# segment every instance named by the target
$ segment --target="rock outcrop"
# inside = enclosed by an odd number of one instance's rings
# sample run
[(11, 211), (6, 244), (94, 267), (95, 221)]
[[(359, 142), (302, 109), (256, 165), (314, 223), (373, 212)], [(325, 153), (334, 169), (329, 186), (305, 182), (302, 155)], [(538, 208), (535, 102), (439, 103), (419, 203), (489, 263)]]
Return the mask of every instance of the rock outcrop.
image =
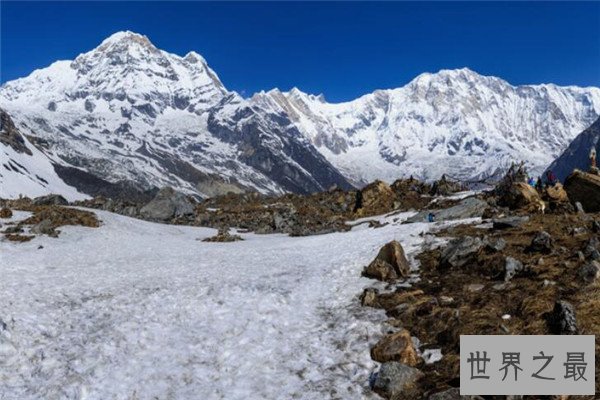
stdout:
[(482, 217), (484, 211), (488, 208), (488, 204), (483, 200), (474, 197), (470, 197), (460, 201), (459, 203), (451, 207), (443, 209), (433, 209), (422, 211), (407, 219), (404, 223), (423, 222), (427, 221), (428, 216), (431, 212), (434, 216), (435, 221), (444, 221), (471, 218)]
[(51, 194), (49, 195), (37, 197), (33, 199), (33, 204), (36, 205), (67, 205), (69, 204), (67, 200), (62, 196), (58, 194)]
[(372, 386), (373, 390), (384, 398), (391, 399), (396, 397), (411, 389), (415, 385), (417, 380), (424, 375), (417, 369), (398, 362), (385, 362), (376, 375)]
[(524, 208), (537, 204), (542, 201), (538, 192), (529, 184), (522, 182), (516, 182), (509, 186), (507, 190), (503, 193), (499, 199), (499, 205), (508, 207), (513, 210)]
[(578, 202), (582, 205), (585, 212), (600, 212), (600, 175), (591, 174), (576, 169), (566, 180), (564, 186), (570, 200), (574, 203)]
[(453, 239), (442, 252), (440, 259), (440, 268), (458, 268), (466, 265), (473, 260), (484, 245), (484, 243), (480, 238), (467, 236), (466, 237)]
[(392, 281), (402, 277), (407, 277), (410, 273), (410, 265), (405, 255), (404, 250), (399, 242), (395, 241), (392, 241), (383, 246), (374, 260), (367, 266), (363, 272), (363, 275), (367, 277), (384, 281)]
[(363, 188), (357, 193), (355, 206), (354, 209), (358, 216), (376, 215), (386, 213), (392, 210), (396, 199), (396, 195), (390, 186), (384, 182), (377, 180)]
[(376, 361), (384, 363), (391, 361), (396, 361), (414, 367), (420, 362), (410, 334), (407, 330), (404, 329), (399, 332), (383, 337), (371, 350), (371, 358)]
[(160, 221), (168, 221), (174, 218), (194, 214), (195, 204), (185, 195), (169, 187), (165, 187), (158, 192), (155, 198), (143, 207), (141, 208), (140, 213), (142, 216), (148, 219)]

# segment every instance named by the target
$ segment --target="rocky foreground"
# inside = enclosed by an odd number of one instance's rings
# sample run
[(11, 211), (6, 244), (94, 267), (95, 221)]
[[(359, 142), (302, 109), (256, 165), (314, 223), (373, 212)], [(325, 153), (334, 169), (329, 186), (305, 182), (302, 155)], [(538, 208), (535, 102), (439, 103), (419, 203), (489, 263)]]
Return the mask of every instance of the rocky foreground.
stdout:
[[(481, 195), (488, 205), (477, 222), (457, 225), (433, 231), (435, 236), (447, 242), (441, 246), (432, 246), (418, 255), (420, 280), (410, 286), (398, 285), (409, 273), (409, 265), (400, 243), (393, 241), (387, 244), (363, 272), (365, 276), (388, 283), (384, 288), (366, 288), (361, 296), (363, 306), (386, 310), (389, 332), (371, 350), (372, 359), (382, 363), (380, 371), (373, 376), (372, 388), (383, 397), (394, 399), (459, 399), (459, 335), (478, 334), (501, 335), (552, 335), (595, 334), (600, 332), (600, 211), (595, 205), (600, 195), (599, 186), (592, 186), (598, 177), (577, 170), (567, 181), (567, 191), (559, 184), (539, 192), (526, 184), (508, 177), (494, 191)], [(443, 354), (437, 362), (427, 362), (427, 357), (420, 357), (429, 349), (429, 356)], [(600, 371), (596, 361), (596, 388), (600, 392)], [(596, 398), (592, 396), (556, 396), (561, 399)], [(518, 398), (514, 396), (487, 396), (486, 398)], [(530, 399), (549, 397), (521, 396)], [(594, 211), (585, 213), (585, 207)], [(569, 198), (577, 199), (573, 205)]]

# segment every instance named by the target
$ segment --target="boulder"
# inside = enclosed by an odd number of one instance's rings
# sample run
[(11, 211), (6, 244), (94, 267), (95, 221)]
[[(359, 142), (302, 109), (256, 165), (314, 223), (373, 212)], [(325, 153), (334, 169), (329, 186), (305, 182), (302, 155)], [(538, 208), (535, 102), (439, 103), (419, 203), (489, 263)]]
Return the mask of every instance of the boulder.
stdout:
[(37, 197), (33, 199), (33, 204), (36, 205), (67, 205), (69, 204), (67, 200), (62, 196), (57, 194), (51, 194), (49, 195)]
[(440, 262), (440, 268), (448, 268), (452, 267), (454, 268), (461, 267), (473, 261), (484, 245), (483, 241), (476, 237), (465, 236), (458, 238), (452, 240), (441, 253)]
[(12, 218), (13, 215), (12, 210), (6, 207), (5, 207), (1, 209), (0, 210), (0, 218)]
[(229, 242), (240, 241), (244, 239), (240, 236), (238, 235), (233, 235), (229, 233), (229, 229), (227, 228), (221, 228), (220, 230), (219, 228), (217, 235), (203, 239), (202, 241), (205, 242)]
[(579, 278), (585, 283), (588, 284), (594, 283), (600, 276), (600, 263), (596, 261), (590, 261), (582, 266), (579, 270), (578, 273)]
[(184, 194), (169, 187), (165, 187), (159, 191), (153, 200), (140, 209), (140, 214), (147, 219), (159, 221), (168, 221), (174, 218), (186, 216), (194, 214), (195, 206), (193, 202)]
[(423, 373), (417, 369), (398, 362), (385, 362), (380, 368), (373, 380), (372, 389), (381, 396), (388, 399), (395, 398), (411, 388), (415, 387), (417, 380), (423, 376)]
[(531, 205), (539, 204), (541, 202), (541, 198), (538, 192), (530, 185), (524, 182), (515, 182), (503, 193), (499, 199), (499, 204), (508, 207), (513, 210), (527, 207)]
[(398, 279), (398, 275), (392, 265), (386, 262), (381, 260), (375, 259), (365, 268), (363, 272), (363, 276), (373, 279), (376, 279), (382, 281), (393, 281)]
[(563, 335), (576, 335), (578, 331), (576, 320), (576, 316), (574, 308), (569, 302), (560, 300), (555, 303), (554, 309), (547, 315), (547, 320), (549, 329), (552, 334)]
[(568, 195), (568, 198), (574, 203), (579, 202), (586, 212), (600, 212), (600, 176), (593, 174), (583, 172), (579, 170), (575, 170), (572, 174), (568, 176), (565, 182), (564, 188)]
[(410, 265), (406, 257), (403, 249), (400, 243), (396, 241), (392, 241), (383, 246), (376, 257), (363, 272), (364, 276), (384, 281), (389, 281), (394, 280), (400, 277), (407, 277), (410, 273)]
[(392, 211), (396, 197), (394, 192), (389, 185), (382, 181), (377, 180), (358, 191), (356, 198), (356, 203), (354, 208), (356, 213), (362, 216), (383, 214)]
[(374, 288), (366, 288), (360, 297), (361, 305), (367, 307), (376, 307), (377, 303), (378, 290)]
[(3, 232), (3, 233), (8, 234), (15, 234), (22, 233), (24, 232), (22, 228), (18, 225), (15, 225), (11, 226), (7, 226)]
[(511, 280), (517, 273), (522, 271), (523, 269), (523, 264), (518, 260), (510, 256), (505, 258), (505, 273), (504, 278), (505, 282), (507, 282)]
[(563, 187), (562, 183), (557, 183), (553, 186), (548, 186), (545, 190), (545, 195), (550, 202), (568, 202), (569, 198), (567, 193)]
[(52, 237), (57, 237), (58, 235), (57, 231), (54, 229), (54, 225), (52, 221), (49, 219), (45, 219), (32, 226), (30, 230), (30, 233), (41, 235), (41, 234), (45, 234)]
[(393, 334), (383, 337), (371, 350), (371, 357), (374, 361), (383, 362), (396, 361), (411, 366), (417, 366), (419, 359), (416, 350), (412, 341), (410, 333), (407, 330), (403, 329), (402, 330)]
[(506, 240), (502, 238), (486, 237), (484, 240), (486, 250), (488, 250), (492, 252), (500, 252), (506, 248), (507, 244)]
[(461, 219), (482, 217), (484, 212), (488, 208), (488, 204), (484, 201), (475, 197), (470, 197), (460, 201), (459, 203), (446, 209), (435, 209), (422, 211), (411, 217), (406, 219), (405, 223), (422, 222), (427, 220), (429, 213), (433, 213), (435, 217), (435, 221), (441, 221)]
[(597, 237), (593, 237), (589, 239), (584, 248), (582, 253), (583, 253), (585, 259), (600, 260), (600, 242)]
[(552, 237), (547, 232), (543, 231), (537, 232), (528, 248), (529, 251), (535, 252), (550, 253), (552, 250), (552, 243), (553, 245)]
[(455, 182), (447, 179), (445, 175), (442, 175), (441, 179), (434, 182), (429, 195), (436, 196), (447, 196), (457, 192), (460, 192), (463, 188), (459, 182)]
[(500, 218), (492, 220), (493, 225), (493, 229), (499, 230), (503, 229), (514, 228), (518, 227), (525, 223), (529, 221), (529, 216), (512, 216), (508, 217)]

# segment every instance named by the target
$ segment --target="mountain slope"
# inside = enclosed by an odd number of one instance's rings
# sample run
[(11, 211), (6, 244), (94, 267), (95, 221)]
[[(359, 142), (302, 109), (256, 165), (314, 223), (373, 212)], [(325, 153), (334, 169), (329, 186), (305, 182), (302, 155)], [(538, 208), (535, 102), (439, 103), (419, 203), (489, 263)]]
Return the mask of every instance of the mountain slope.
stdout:
[(140, 193), (168, 185), (192, 194), (211, 196), (229, 191), (256, 190), (265, 193), (297, 192), (305, 193), (323, 190), (335, 185), (345, 188), (378, 179), (390, 181), (411, 175), (428, 180), (438, 179), (444, 172), (454, 179), (477, 180), (500, 174), (514, 161), (525, 160), (534, 173), (538, 173), (566, 148), (575, 135), (595, 121), (600, 113), (600, 89), (541, 85), (513, 86), (499, 78), (482, 76), (468, 69), (443, 70), (435, 74), (422, 74), (402, 88), (376, 91), (346, 103), (330, 104), (321, 96), (308, 95), (299, 90), (259, 92), (247, 100), (227, 89), (201, 56), (193, 51), (182, 57), (158, 49), (144, 36), (129, 32), (119, 32), (106, 39), (96, 48), (69, 61), (59, 61), (24, 78), (9, 82), (0, 87), (0, 106), (9, 112), (18, 128), (28, 136), (43, 139), (64, 167), (57, 170), (62, 179), (93, 195), (92, 178), (78, 176), (83, 172), (113, 184), (125, 182)]
[(555, 173), (559, 180), (564, 181), (569, 174), (576, 168), (585, 171), (589, 169), (589, 154), (593, 146), (596, 150), (597, 154), (600, 154), (600, 117), (589, 127), (582, 132), (571, 142), (567, 148), (548, 168)]
[(170, 185), (190, 193), (210, 195), (216, 192), (254, 189), (267, 193), (290, 191), (305, 193), (323, 190), (333, 185), (351, 187), (345, 178), (282, 116), (263, 113), (235, 93), (227, 91), (202, 57), (192, 52), (182, 57), (159, 50), (144, 36), (129, 32), (121, 32), (111, 36), (90, 52), (79, 55), (74, 61), (60, 61), (25, 78), (6, 83), (0, 90), (0, 105), (9, 111), (22, 131), (43, 138), (64, 161), (110, 181), (132, 181), (141, 189)]
[(32, 145), (29, 140), (18, 131), (9, 115), (0, 108), (0, 198), (15, 198), (21, 195), (35, 197), (53, 193), (60, 193), (69, 200), (83, 199), (87, 197), (62, 181), (53, 169), (53, 161), (45, 154)]
[(600, 89), (541, 85), (513, 86), (498, 78), (482, 76), (466, 68), (458, 70), (443, 70), (436, 74), (422, 74), (402, 88), (377, 91), (347, 103), (333, 104), (325, 102), (322, 96), (308, 95), (296, 89), (286, 92), (274, 91), (257, 93), (252, 100), (275, 112), (286, 112), (307, 138), (346, 176), (357, 184), (379, 178), (390, 181), (400, 176), (412, 175), (427, 179), (437, 179), (443, 172), (460, 179), (478, 179), (498, 173), (514, 161), (525, 160), (534, 171), (539, 171), (564, 149), (577, 133), (593, 122), (600, 113)]

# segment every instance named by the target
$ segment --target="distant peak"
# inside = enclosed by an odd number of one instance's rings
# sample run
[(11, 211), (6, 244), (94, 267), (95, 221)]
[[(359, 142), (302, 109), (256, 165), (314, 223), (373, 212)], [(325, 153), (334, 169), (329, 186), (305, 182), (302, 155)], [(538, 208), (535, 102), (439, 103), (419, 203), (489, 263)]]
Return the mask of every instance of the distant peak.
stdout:
[(304, 92), (296, 87), (293, 87), (291, 90), (283, 94), (287, 97), (293, 97), (299, 99), (305, 100), (308, 99), (312, 101), (317, 101), (323, 103), (325, 103), (325, 97), (322, 93), (317, 95), (311, 94)]
[(110, 48), (116, 45), (128, 45), (134, 43), (136, 43), (146, 48), (153, 49), (157, 49), (150, 41), (147, 36), (143, 35), (130, 31), (121, 31), (115, 33), (111, 35), (105, 39), (103, 41), (97, 49), (102, 50)]
[(144, 35), (139, 34), (131, 31), (125, 30), (127, 31), (120, 31), (115, 33), (104, 39), (101, 45), (116, 43), (125, 40), (130, 40), (147, 41), (149, 44), (149, 39)]
[(444, 69), (440, 70), (437, 74), (439, 75), (454, 76), (459, 76), (476, 77), (481, 76), (480, 74), (472, 70), (467, 67), (462, 67), (464, 68), (454, 69)]
[(303, 98), (307, 97), (310, 98), (314, 98), (318, 97), (314, 95), (303, 91), (301, 90), (297, 87), (292, 87), (289, 91), (284, 94), (287, 96), (291, 96)]
[(190, 51), (185, 55), (184, 60), (185, 60), (190, 63), (198, 63), (198, 62), (202, 63), (206, 63), (205, 59), (199, 54), (194, 51)]
[(464, 80), (471, 81), (478, 80), (481, 78), (486, 78), (486, 77), (474, 71), (467, 67), (455, 69), (442, 69), (434, 73), (426, 72), (419, 75), (412, 80), (410, 84), (423, 85), (427, 85), (433, 82), (439, 82), (440, 79), (444, 80)]

